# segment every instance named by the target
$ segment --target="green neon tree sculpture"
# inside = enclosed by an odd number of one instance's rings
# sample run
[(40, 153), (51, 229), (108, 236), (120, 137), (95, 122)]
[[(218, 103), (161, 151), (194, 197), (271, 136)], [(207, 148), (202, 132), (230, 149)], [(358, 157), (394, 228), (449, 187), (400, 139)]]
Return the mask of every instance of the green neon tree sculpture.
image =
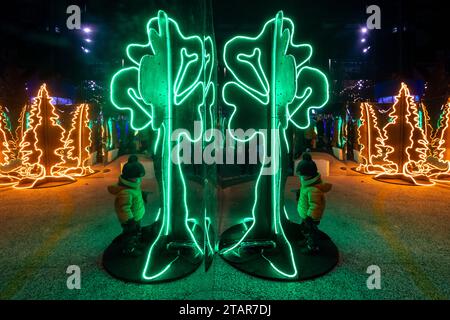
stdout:
[[(266, 155), (271, 157), (272, 170), (267, 175), (267, 165), (263, 164), (255, 185), (253, 207), (251, 216), (247, 216), (242, 224), (231, 228), (222, 235), (220, 249), (221, 256), (239, 268), (250, 273), (265, 277), (290, 280), (298, 279), (303, 276), (298, 269), (293, 245), (287, 230), (290, 224), (284, 204), (284, 188), (287, 176), (286, 170), (289, 145), (285, 132), (290, 124), (305, 130), (310, 124), (310, 110), (322, 108), (329, 100), (328, 82), (324, 73), (307, 65), (313, 53), (311, 45), (305, 44), (294, 44), (294, 23), (280, 11), (275, 18), (268, 21), (257, 37), (237, 36), (225, 43), (223, 57), (227, 71), (232, 79), (223, 86), (222, 96), (224, 103), (233, 110), (227, 128), (255, 129), (255, 133), (246, 139), (234, 136), (235, 140), (246, 142), (258, 137), (264, 140)], [(244, 255), (246, 246), (256, 248), (261, 259), (253, 260), (253, 266), (245, 267), (245, 261), (254, 259)]]
[[(121, 70), (113, 76), (111, 84), (111, 102), (117, 109), (129, 111), (131, 127), (135, 130), (142, 130), (150, 126), (152, 130), (157, 131), (157, 138), (154, 145), (155, 163), (161, 166), (160, 174), (156, 173), (160, 186), (161, 204), (157, 221), (154, 226), (155, 231), (154, 238), (149, 247), (141, 272), (141, 280), (145, 282), (159, 281), (173, 279), (192, 272), (199, 264), (204, 256), (202, 223), (191, 217), (190, 212), (194, 206), (190, 203), (183, 166), (177, 158), (181, 156), (180, 141), (187, 138), (191, 143), (201, 143), (206, 126), (213, 124), (213, 110), (216, 99), (215, 85), (212, 81), (215, 70), (215, 47), (212, 37), (188, 36), (183, 35), (177, 22), (171, 18), (163, 11), (159, 11), (157, 17), (151, 18), (147, 24), (148, 44), (132, 44), (127, 47), (127, 56), (133, 66)], [(195, 121), (201, 121), (201, 132), (193, 134)]]

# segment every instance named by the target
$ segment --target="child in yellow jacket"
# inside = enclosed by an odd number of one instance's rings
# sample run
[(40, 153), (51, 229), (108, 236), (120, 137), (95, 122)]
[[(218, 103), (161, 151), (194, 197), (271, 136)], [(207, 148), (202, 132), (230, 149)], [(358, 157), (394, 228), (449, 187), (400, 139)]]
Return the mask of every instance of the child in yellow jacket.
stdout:
[(301, 229), (305, 237), (305, 245), (304, 252), (309, 254), (318, 252), (319, 250), (317, 241), (319, 236), (318, 226), (323, 216), (326, 204), (325, 193), (329, 192), (332, 186), (331, 184), (322, 182), (320, 174), (314, 161), (309, 153), (305, 153), (302, 158), (296, 169), (296, 174), (300, 177), (301, 185), (297, 209), (299, 214), (302, 219)]
[(141, 188), (141, 179), (145, 174), (145, 170), (143, 166), (138, 160), (137, 156), (132, 155), (124, 166), (121, 175), (117, 184), (108, 186), (108, 191), (115, 196), (115, 209), (118, 219), (121, 224), (123, 230), (122, 234), (119, 238), (123, 243), (122, 251), (124, 254), (136, 256), (141, 254), (139, 247), (139, 241), (141, 230), (141, 221), (145, 213), (145, 207), (143, 195)]

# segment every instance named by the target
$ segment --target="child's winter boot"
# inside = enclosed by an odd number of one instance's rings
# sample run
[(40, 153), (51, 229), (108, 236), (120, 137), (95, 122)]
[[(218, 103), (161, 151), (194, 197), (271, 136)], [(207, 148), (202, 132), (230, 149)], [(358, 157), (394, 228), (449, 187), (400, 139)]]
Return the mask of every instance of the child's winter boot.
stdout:
[(122, 252), (123, 254), (133, 256), (138, 256), (142, 254), (142, 252), (139, 247), (139, 237), (138, 235), (140, 227), (134, 220), (135, 219), (131, 219), (122, 225), (123, 229)]
[(319, 231), (317, 225), (318, 223), (308, 216), (302, 223), (302, 231), (305, 237), (305, 244), (303, 248), (301, 250), (302, 253), (309, 254), (314, 254), (318, 252), (319, 250), (318, 241), (319, 235)]

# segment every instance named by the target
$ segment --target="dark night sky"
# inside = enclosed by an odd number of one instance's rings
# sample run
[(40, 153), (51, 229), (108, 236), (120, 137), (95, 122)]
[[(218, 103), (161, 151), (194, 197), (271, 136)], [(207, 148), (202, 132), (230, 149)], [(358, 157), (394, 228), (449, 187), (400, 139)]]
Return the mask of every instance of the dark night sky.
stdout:
[[(238, 33), (253, 35), (257, 33), (264, 22), (281, 10), (296, 23), (296, 42), (310, 42), (315, 48), (313, 63), (327, 68), (329, 59), (345, 59), (368, 60), (375, 68), (376, 72), (370, 76), (379, 80), (392, 78), (393, 73), (399, 72), (401, 61), (405, 76), (427, 76), (427, 68), (441, 61), (446, 67), (447, 75), (449, 66), (448, 19), (443, 1), (396, 0), (388, 1), (374, 1), (356, 0), (344, 1), (308, 0), (281, 0), (277, 1), (249, 0), (212, 0), (215, 32), (219, 51), (226, 39)], [(0, 17), (2, 22), (0, 33), (5, 44), (0, 49), (0, 74), (8, 67), (20, 68), (27, 79), (65, 79), (69, 82), (76, 82), (82, 79), (97, 78), (105, 81), (112, 70), (116, 69), (123, 56), (125, 45), (133, 41), (145, 41), (144, 27), (147, 19), (155, 14), (158, 8), (162, 8), (173, 14), (184, 14), (188, 12), (187, 8), (198, 6), (199, 0), (119, 0), (115, 1), (97, 0), (76, 1), (72, 0), (43, 0), (39, 1), (17, 0), (10, 3), (7, 8), (3, 7)], [(83, 9), (83, 22), (95, 27), (91, 54), (84, 54), (79, 47), (83, 45), (82, 34), (78, 31), (69, 31), (65, 28), (66, 8), (70, 4), (79, 4)], [(365, 7), (371, 4), (378, 4), (382, 11), (382, 31), (371, 31), (369, 41), (373, 49), (370, 55), (362, 55), (359, 30), (367, 18)], [(401, 16), (407, 29), (404, 35), (400, 52), (398, 35), (392, 33), (392, 28), (400, 24)], [(103, 65), (103, 72), (97, 72), (97, 65)], [(59, 26), (60, 33), (54, 33), (54, 26)]]

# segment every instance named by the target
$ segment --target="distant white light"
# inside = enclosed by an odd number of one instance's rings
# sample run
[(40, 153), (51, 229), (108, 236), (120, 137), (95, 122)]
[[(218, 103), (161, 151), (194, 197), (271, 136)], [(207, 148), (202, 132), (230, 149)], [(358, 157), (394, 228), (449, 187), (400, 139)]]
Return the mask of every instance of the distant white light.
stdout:
[(363, 37), (361, 40), (362, 43), (365, 43), (366, 41), (365, 37), (364, 39)]
[(87, 49), (84, 49), (85, 54), (86, 53), (89, 53), (91, 51)]
[(368, 29), (364, 27), (364, 28), (361, 29), (362, 34), (363, 33), (367, 33)]
[(92, 40), (88, 38), (84, 40), (87, 42), (90, 43), (92, 42)]
[(367, 53), (368, 49), (366, 48), (362, 51), (365, 53)]
[(83, 31), (86, 33), (91, 33), (92, 32), (91, 28), (87, 27), (83, 28)]

